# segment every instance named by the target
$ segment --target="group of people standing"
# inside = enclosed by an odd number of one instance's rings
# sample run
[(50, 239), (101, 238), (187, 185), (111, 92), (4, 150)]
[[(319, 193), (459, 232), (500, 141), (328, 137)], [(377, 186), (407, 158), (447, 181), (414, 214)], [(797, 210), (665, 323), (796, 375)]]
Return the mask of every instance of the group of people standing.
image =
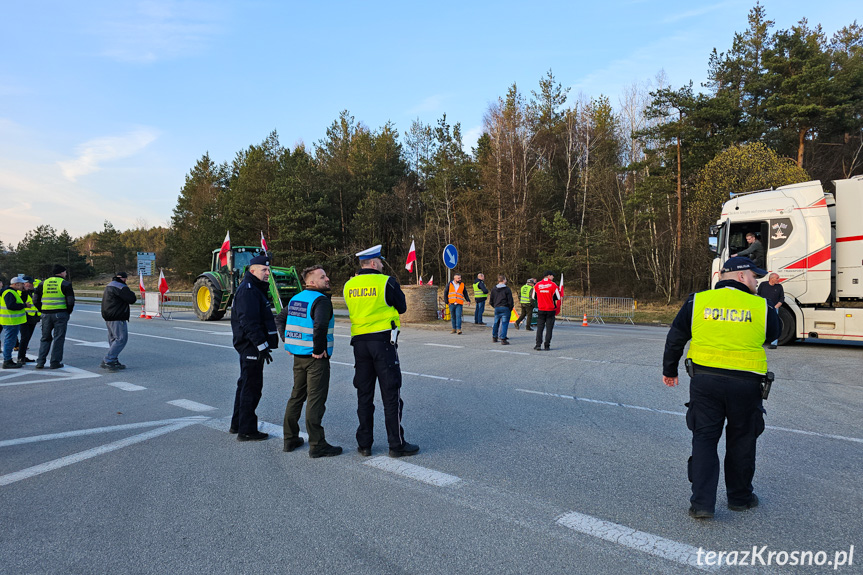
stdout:
[[(283, 427), (285, 452), (292, 452), (305, 443), (299, 435), (299, 418), (305, 403), (310, 458), (337, 456), (343, 452), (342, 447), (328, 444), (322, 423), (329, 388), (330, 360), (334, 352), (334, 317), (329, 291), (329, 279), (321, 266), (312, 266), (302, 271), (305, 289), (292, 298), (277, 317), (273, 316), (266, 296), (270, 262), (268, 254), (261, 254), (251, 260), (249, 269), (237, 290), (232, 308), (231, 320), (235, 347), (240, 356), (241, 374), (237, 384), (233, 415), (229, 431), (236, 434), (239, 441), (258, 441), (268, 439), (268, 434), (259, 430), (255, 410), (261, 397), (264, 364), (272, 361), (271, 351), (278, 346), (279, 336), (284, 340), (284, 349), (293, 356), (294, 385), (285, 410)], [(403, 401), (400, 394), (402, 381), (397, 349), (401, 315), (407, 308), (404, 294), (395, 278), (383, 274), (383, 259), (380, 245), (358, 253), (361, 269), (344, 285), (344, 295), (351, 321), (351, 344), (353, 348), (355, 369), (353, 384), (357, 394), (359, 424), (356, 432), (357, 450), (361, 456), (372, 456), (375, 383), (379, 385), (390, 457), (410, 456), (419, 452), (419, 446), (406, 441), (402, 424)]]
[[(561, 298), (559, 286), (554, 282), (554, 272), (546, 271), (540, 283), (534, 278), (529, 278), (519, 292), (520, 312), (515, 322), (516, 329), (520, 329), (520, 324), (524, 320), (527, 331), (534, 331), (531, 327), (531, 318), (534, 308), (537, 308), (536, 339), (534, 350), (549, 350), (556, 316), (559, 311), (558, 303)], [(509, 346), (508, 328), (515, 304), (513, 294), (505, 275), (501, 274), (497, 275), (497, 284), (489, 290), (485, 283), (485, 274), (479, 273), (473, 286), (474, 299), (476, 303), (474, 321), (475, 325), (487, 325), (483, 320), (483, 313), (487, 300), (495, 312), (492, 327), (492, 342)], [(447, 301), (453, 334), (462, 335), (463, 306), (471, 303), (466, 286), (460, 273), (456, 273), (447, 287)]]

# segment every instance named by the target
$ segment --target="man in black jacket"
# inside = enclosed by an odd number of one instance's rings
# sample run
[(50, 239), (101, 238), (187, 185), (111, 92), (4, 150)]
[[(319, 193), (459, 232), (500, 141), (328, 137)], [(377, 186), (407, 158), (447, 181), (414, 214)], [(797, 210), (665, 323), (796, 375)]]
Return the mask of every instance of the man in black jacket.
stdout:
[(496, 344), (499, 335), (503, 346), (509, 344), (507, 336), (508, 326), (514, 305), (514, 301), (511, 290), (507, 285), (507, 281), (504, 275), (498, 275), (498, 282), (491, 291), (489, 299), (494, 311), (494, 319), (492, 331), (492, 339)]
[(237, 441), (258, 441), (267, 439), (269, 434), (261, 432), (257, 429), (258, 420), (255, 411), (261, 397), (264, 363), (272, 363), (271, 349), (278, 347), (278, 337), (270, 303), (267, 297), (270, 272), (270, 260), (268, 255), (262, 253), (251, 260), (249, 268), (238, 287), (233, 302), (231, 312), (231, 323), (233, 335), (233, 345), (239, 354), (241, 372), (237, 384), (232, 420), (229, 431), (238, 434)]
[(126, 284), (128, 275), (125, 271), (119, 271), (105, 288), (102, 299), (101, 313), (108, 330), (108, 337), (109, 349), (99, 367), (114, 372), (127, 367), (120, 363), (118, 358), (119, 354), (125, 347), (128, 341), (128, 321), (130, 317), (130, 305), (137, 301), (137, 297)]

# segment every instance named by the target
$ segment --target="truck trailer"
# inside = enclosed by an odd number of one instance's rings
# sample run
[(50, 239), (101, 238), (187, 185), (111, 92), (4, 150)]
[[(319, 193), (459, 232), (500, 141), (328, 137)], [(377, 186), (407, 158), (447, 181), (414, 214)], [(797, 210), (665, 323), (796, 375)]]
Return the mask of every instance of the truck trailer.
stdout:
[(784, 186), (774, 189), (731, 194), (731, 199), (723, 205), (720, 219), (710, 228), (710, 247), (716, 256), (712, 263), (711, 288), (719, 279), (721, 264), (731, 255), (748, 247), (744, 237), (751, 232), (760, 240), (765, 250), (765, 269), (777, 273), (785, 292), (785, 304), (778, 309), (783, 324), (780, 345), (807, 338), (854, 341), (863, 341), (863, 175), (834, 181), (835, 193), (825, 191), (818, 180)]

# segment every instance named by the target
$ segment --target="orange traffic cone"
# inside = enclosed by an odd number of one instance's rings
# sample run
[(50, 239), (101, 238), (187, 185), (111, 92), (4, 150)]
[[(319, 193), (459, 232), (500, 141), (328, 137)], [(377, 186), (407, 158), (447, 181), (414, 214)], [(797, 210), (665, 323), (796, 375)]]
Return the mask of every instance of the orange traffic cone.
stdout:
[(583, 320), (582, 325), (583, 327), (587, 327), (589, 325), (588, 322), (586, 314), (586, 312), (583, 316)]

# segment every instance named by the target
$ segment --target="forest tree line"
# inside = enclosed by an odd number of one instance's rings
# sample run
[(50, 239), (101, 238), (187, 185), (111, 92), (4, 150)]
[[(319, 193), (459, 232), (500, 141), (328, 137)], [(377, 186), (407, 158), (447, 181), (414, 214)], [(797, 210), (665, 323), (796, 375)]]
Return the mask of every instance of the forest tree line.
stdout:
[[(749, 12), (747, 29), (734, 35), (729, 49), (709, 55), (707, 83), (699, 91), (690, 83), (671, 87), (660, 73), (651, 83), (630, 86), (615, 104), (608, 96), (572, 95), (549, 70), (528, 93), (514, 83), (485, 110), (482, 137), (465, 147), (461, 125), (444, 115), (430, 125), (418, 120), (401, 133), (391, 122), (373, 130), (344, 110), (313, 146), (282, 147), (276, 132), (238, 152), (232, 160), (218, 162), (205, 153), (188, 172), (168, 228), (144, 228), (119, 233), (112, 225), (74, 241), (51, 229), (56, 241), (94, 270), (134, 269), (134, 251), (157, 251), (160, 265), (190, 282), (208, 267), (212, 250), (218, 248), (229, 229), (233, 245), (258, 245), (263, 231), (276, 265), (301, 267), (320, 262), (338, 284), (356, 269), (355, 252), (381, 242), (391, 270), (403, 282), (413, 282), (403, 265), (411, 241), (415, 240), (420, 273), (439, 282), (447, 274), (440, 255), (445, 244), (454, 243), (460, 252), (459, 271), (466, 275), (503, 273), (518, 283), (549, 268), (566, 275), (567, 293), (671, 299), (708, 286), (709, 256), (706, 235), (728, 194), (816, 179), (825, 183), (863, 173), (863, 29), (855, 21), (831, 36), (805, 20), (779, 31), (759, 4)], [(37, 234), (38, 229), (4, 257), (7, 263), (23, 257)]]

